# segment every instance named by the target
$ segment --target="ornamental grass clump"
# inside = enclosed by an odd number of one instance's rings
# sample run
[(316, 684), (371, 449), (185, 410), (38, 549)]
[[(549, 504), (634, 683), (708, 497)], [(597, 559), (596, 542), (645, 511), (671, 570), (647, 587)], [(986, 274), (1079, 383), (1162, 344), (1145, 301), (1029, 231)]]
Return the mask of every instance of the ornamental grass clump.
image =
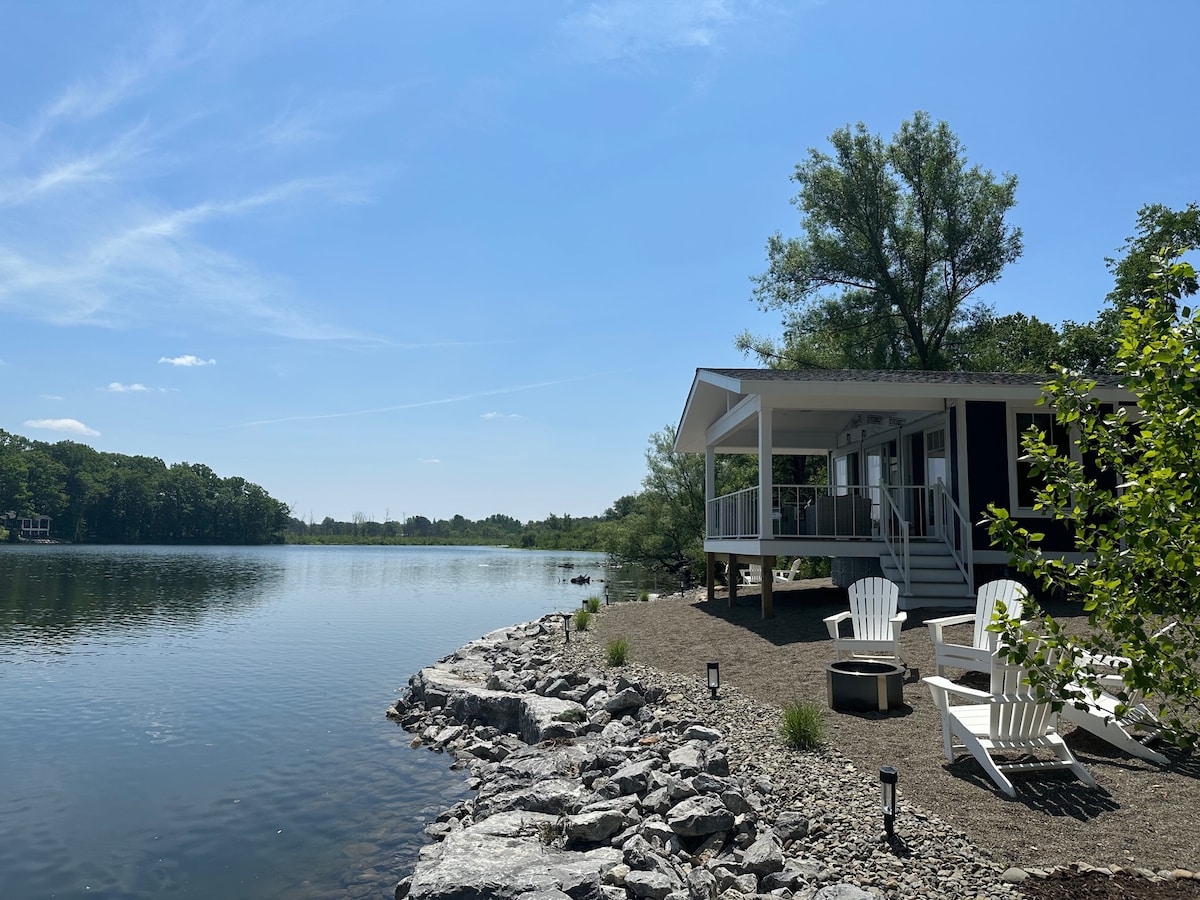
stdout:
[(648, 589), (641, 589), (638, 593), (637, 597), (638, 601), (644, 602), (649, 601), (650, 593)]
[(797, 750), (810, 750), (818, 748), (825, 743), (825, 731), (822, 709), (815, 703), (808, 701), (795, 701), (783, 707), (780, 731), (786, 745)]
[(610, 667), (616, 667), (624, 665), (627, 661), (629, 649), (628, 641), (623, 638), (616, 638), (606, 643), (606, 656), (607, 662)]
[(591, 614), (587, 609), (580, 609), (574, 612), (573, 621), (576, 631), (581, 632), (587, 630), (590, 624)]
[(600, 606), (600, 598), (597, 596), (590, 596), (587, 600), (587, 609), (589, 613), (598, 613)]

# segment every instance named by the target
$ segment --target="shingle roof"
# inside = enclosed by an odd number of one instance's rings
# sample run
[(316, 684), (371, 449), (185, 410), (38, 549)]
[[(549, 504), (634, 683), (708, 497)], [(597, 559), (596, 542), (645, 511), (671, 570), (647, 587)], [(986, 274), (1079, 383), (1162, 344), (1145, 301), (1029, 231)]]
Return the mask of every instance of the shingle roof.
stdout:
[[(734, 379), (748, 381), (865, 383), (917, 384), (1040, 386), (1053, 376), (1047, 374), (909, 370), (777, 369), (702, 368), (697, 371), (705, 371)], [(1111, 378), (1096, 378), (1097, 383), (1104, 387), (1119, 387), (1119, 381)]]

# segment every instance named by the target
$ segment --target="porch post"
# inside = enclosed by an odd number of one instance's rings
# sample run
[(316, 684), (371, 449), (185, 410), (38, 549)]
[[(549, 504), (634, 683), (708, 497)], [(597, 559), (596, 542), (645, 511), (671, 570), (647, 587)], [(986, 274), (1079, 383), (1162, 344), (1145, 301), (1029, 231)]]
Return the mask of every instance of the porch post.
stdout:
[(765, 556), (761, 558), (762, 568), (761, 591), (761, 615), (763, 619), (769, 619), (775, 616), (773, 604), (773, 572), (776, 561), (776, 556)]
[(759, 526), (758, 531), (760, 541), (773, 539), (773, 482), (772, 407), (760, 407), (758, 443), (759, 455)]
[(722, 536), (721, 523), (710, 521), (711, 507), (710, 501), (716, 497), (715, 472), (715, 448), (711, 445), (706, 445), (705, 452), (705, 525), (706, 531), (704, 537), (715, 536)]
[(706, 578), (707, 600), (711, 602), (715, 599), (715, 554), (706, 551)]
[(738, 579), (739, 575), (737, 567), (737, 555), (730, 553), (727, 558), (728, 605), (731, 609), (736, 599)]

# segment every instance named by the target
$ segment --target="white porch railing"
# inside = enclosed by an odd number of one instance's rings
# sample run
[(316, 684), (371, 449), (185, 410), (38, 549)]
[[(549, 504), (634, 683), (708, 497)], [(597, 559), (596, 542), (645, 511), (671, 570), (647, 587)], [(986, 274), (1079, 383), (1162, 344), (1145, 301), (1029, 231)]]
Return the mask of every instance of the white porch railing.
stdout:
[(894, 564), (901, 576), (903, 594), (909, 595), (911, 591), (910, 580), (910, 524), (896, 503), (890, 490), (879, 491), (882, 499), (881, 506), (880, 529), (884, 545)]
[(748, 488), (707, 501), (706, 534), (708, 538), (748, 538), (755, 539), (777, 537), (827, 538), (834, 539), (878, 536), (879, 489), (861, 485), (840, 486), (818, 485), (778, 485), (772, 491), (771, 533), (760, 535), (759, 488)]
[(943, 482), (939, 481), (929, 489), (935, 522), (940, 536), (950, 552), (968, 585), (974, 585), (973, 570), (971, 525), (947, 490)]

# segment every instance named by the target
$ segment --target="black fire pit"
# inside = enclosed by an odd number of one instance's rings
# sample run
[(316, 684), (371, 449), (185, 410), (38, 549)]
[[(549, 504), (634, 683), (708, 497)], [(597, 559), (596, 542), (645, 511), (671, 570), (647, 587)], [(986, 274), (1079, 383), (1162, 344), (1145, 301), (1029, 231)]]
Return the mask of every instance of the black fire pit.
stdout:
[(883, 712), (898, 709), (903, 705), (903, 667), (889, 663), (867, 660), (842, 660), (827, 665), (827, 696), (830, 707), (838, 710)]

